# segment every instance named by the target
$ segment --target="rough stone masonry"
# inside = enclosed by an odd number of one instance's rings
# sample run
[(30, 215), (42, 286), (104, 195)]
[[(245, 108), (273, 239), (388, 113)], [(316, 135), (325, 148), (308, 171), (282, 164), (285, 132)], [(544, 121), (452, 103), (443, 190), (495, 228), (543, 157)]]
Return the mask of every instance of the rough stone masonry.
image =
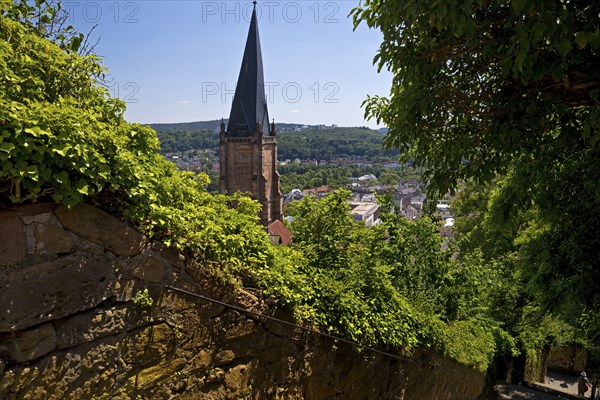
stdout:
[[(148, 239), (127, 224), (90, 205), (69, 209), (53, 203), (9, 208), (0, 212), (0, 398), (5, 399), (291, 399), (478, 399), (486, 395), (485, 377), (480, 373), (428, 352), (412, 352), (409, 360), (400, 360), (370, 353), (258, 317), (251, 318), (228, 308), (167, 290), (166, 286), (174, 286), (259, 312), (266, 312), (291, 321), (290, 317), (281, 311), (268, 308), (259, 296), (229, 287), (211, 275), (209, 266), (202, 266)], [(145, 296), (146, 303), (137, 300)]]

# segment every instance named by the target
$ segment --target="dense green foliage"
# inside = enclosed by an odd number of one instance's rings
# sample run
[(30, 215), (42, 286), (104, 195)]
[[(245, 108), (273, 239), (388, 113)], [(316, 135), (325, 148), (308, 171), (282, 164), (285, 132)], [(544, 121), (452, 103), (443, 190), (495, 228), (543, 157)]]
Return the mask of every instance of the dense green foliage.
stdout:
[[(395, 75), (390, 98), (374, 97), (366, 101), (367, 115), (389, 124), (388, 147), (397, 147), (407, 155), (413, 155), (419, 162), (436, 169), (431, 171), (432, 183), (444, 191), (459, 179), (471, 177), (484, 181), (491, 179), (496, 173), (507, 173), (514, 162), (533, 163), (542, 155), (549, 169), (568, 151), (579, 153), (594, 150), (598, 144), (598, 86), (600, 35), (598, 20), (599, 5), (595, 2), (540, 0), (447, 1), (434, 4), (423, 0), (397, 2), (390, 0), (368, 0), (354, 10), (355, 22), (378, 28), (383, 32), (384, 40), (375, 58), (379, 68), (387, 68)], [(597, 182), (596, 176), (586, 176), (584, 181)]]
[(592, 1), (550, 0), (490, 0), (433, 2), (422, 0), (367, 0), (353, 11), (354, 21), (382, 30), (384, 39), (375, 58), (379, 68), (388, 68), (395, 76), (389, 97), (371, 97), (366, 100), (366, 115), (383, 122), (390, 128), (386, 143), (427, 168), (432, 191), (443, 192), (454, 189), (461, 180), (476, 182), (479, 187), (463, 194), (465, 204), (481, 202), (458, 227), (466, 241), (462, 245), (463, 258), (481, 252), (483, 262), (496, 264), (505, 285), (495, 301), (506, 305), (515, 305), (516, 317), (498, 316), (508, 327), (529, 322), (532, 328), (548, 313), (576, 327), (591, 347), (600, 344), (600, 132), (600, 3)]
[[(0, 189), (14, 202), (32, 200), (40, 196), (50, 195), (56, 200), (71, 204), (80, 203), (84, 196), (96, 194), (110, 183), (117, 190), (126, 190), (123, 170), (128, 169), (127, 158), (134, 158), (137, 152), (143, 157), (159, 144), (154, 140), (148, 140), (148, 129), (124, 123), (122, 118), (123, 104), (117, 100), (107, 98), (104, 90), (94, 84), (96, 77), (102, 74), (103, 70), (94, 56), (80, 56), (67, 45), (66, 50), (40, 36), (33, 25), (27, 27), (4, 16), (1, 24), (0, 61), (0, 84), (3, 88), (0, 100), (0, 120), (2, 132), (0, 147)], [(132, 153), (120, 154), (117, 150), (121, 147), (126, 148), (130, 142), (134, 145)]]
[[(426, 217), (413, 223), (395, 213), (391, 198), (380, 199), (383, 207), (382, 224), (369, 228), (351, 218), (348, 202), (349, 192), (341, 190), (319, 200), (308, 197), (296, 203), (293, 209), (294, 221), (289, 225), (294, 235), (294, 249), (286, 249), (296, 255), (285, 263), (259, 273), (268, 291), (282, 297), (283, 303), (294, 308), (298, 314), (333, 333), (347, 336), (367, 344), (409, 348), (416, 345), (436, 348), (461, 361), (484, 370), (492, 359), (496, 349), (495, 338), (504, 335), (497, 325), (481, 320), (483, 314), (480, 309), (484, 303), (480, 296), (491, 283), (476, 281), (482, 278), (483, 271), (472, 272), (472, 268), (464, 263), (456, 263), (452, 258), (452, 252), (443, 250), (438, 224)], [(480, 287), (482, 291), (473, 291), (473, 287)]]
[(538, 300), (536, 290), (529, 281), (527, 267), (522, 261), (519, 252), (523, 238), (518, 237), (521, 225), (527, 224), (530, 215), (526, 212), (514, 217), (509, 223), (490, 212), (498, 195), (497, 184), (490, 184), (484, 187), (478, 185), (470, 184), (463, 188), (460, 195), (452, 204), (455, 215), (457, 258), (461, 262), (466, 259), (469, 263), (475, 256), (479, 260), (474, 265), (487, 266), (486, 278), (493, 281), (492, 290), (487, 293), (486, 306), (486, 315), (508, 333), (516, 346), (524, 351), (532, 351), (577, 340), (576, 332), (569, 326), (541, 308)]

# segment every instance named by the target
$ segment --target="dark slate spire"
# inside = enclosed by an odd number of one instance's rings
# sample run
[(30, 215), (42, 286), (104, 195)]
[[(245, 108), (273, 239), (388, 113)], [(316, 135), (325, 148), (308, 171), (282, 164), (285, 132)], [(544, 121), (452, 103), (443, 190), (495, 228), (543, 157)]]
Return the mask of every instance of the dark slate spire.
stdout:
[(269, 121), (264, 86), (263, 67), (256, 12), (256, 2), (254, 2), (254, 9), (252, 15), (250, 26), (239, 77), (235, 93), (227, 130), (228, 136), (251, 136), (259, 133), (254, 131), (258, 123), (265, 136), (269, 136)]

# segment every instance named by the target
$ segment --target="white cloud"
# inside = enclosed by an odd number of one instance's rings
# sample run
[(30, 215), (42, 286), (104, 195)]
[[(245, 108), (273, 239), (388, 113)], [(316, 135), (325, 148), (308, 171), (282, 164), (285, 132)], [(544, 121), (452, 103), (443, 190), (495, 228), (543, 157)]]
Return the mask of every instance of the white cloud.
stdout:
[(188, 104), (191, 102), (187, 100), (182, 100), (184, 101), (176, 101), (176, 104)]

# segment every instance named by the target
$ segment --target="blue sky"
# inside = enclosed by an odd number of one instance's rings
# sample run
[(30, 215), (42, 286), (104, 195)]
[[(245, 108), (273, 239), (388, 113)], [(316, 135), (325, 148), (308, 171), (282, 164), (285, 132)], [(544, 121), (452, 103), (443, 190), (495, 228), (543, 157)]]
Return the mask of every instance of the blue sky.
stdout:
[[(252, 7), (252, 1), (161, 1), (95, 1), (63, 0), (63, 7), (69, 14), (70, 23), (85, 34), (95, 24), (92, 39), (100, 39), (95, 50), (103, 59), (103, 63), (110, 71), (112, 93), (127, 102), (126, 118), (133, 122), (184, 122), (228, 117), (245, 44)], [(348, 14), (359, 1), (289, 1), (258, 1), (259, 26), (270, 116), (277, 121), (311, 124), (336, 124), (342, 126), (376, 126), (375, 121), (365, 121), (360, 105), (367, 95), (388, 95), (392, 76), (386, 72), (378, 73), (372, 61), (381, 40), (381, 34), (362, 25), (355, 32)]]

